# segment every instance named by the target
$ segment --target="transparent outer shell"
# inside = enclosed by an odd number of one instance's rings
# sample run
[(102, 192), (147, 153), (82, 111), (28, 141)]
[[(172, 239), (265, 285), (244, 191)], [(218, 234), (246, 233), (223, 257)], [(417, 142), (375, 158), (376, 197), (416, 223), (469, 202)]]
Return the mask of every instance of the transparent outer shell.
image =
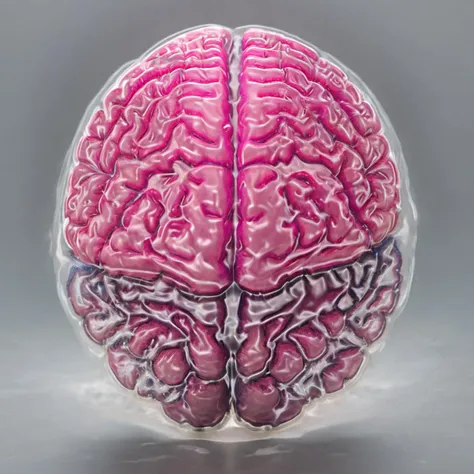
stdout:
[(412, 280), (416, 239), (416, 211), (410, 195), (408, 174), (399, 141), (385, 112), (362, 80), (332, 56), (285, 32), (258, 26), (230, 29), (209, 24), (182, 32), (161, 42), (114, 74), (88, 107), (66, 158), (59, 183), (54, 228), (55, 265), (60, 299), (77, 332), (94, 355), (102, 358), (107, 376), (83, 390), (84, 401), (93, 403), (101, 412), (172, 435), (196, 436), (197, 430), (220, 439), (235, 439), (283, 427), (299, 434), (309, 427), (310, 414), (359, 378), (372, 352), (381, 348), (391, 324), (405, 306)]

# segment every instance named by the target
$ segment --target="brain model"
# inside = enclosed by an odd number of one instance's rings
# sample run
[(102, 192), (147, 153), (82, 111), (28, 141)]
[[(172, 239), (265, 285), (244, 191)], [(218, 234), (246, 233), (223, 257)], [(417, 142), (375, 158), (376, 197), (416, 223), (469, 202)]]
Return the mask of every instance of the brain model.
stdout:
[(66, 162), (58, 216), (58, 264), (63, 299), (91, 341), (104, 347), (107, 363), (117, 382), (140, 397), (156, 400), (170, 419), (199, 429), (223, 424), (231, 412), (238, 422), (255, 427), (277, 427), (297, 417), (308, 403), (340, 390), (360, 372), (372, 344), (379, 339), (408, 291), (411, 271), (401, 259), (413, 233), (414, 212), (404, 179), (402, 155), (392, 149), (397, 137), (361, 81), (316, 49), (284, 33), (261, 28), (229, 29), (211, 26), (190, 30), (162, 43), (115, 76), (89, 109)]

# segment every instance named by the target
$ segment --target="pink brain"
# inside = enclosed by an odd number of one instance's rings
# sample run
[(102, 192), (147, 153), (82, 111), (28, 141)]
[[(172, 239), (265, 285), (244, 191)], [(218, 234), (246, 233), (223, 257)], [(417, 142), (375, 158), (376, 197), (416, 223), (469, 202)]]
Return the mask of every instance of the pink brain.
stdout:
[[(96, 343), (105, 346), (110, 371), (125, 388), (160, 402), (170, 419), (200, 428), (220, 424), (233, 404), (238, 418), (255, 426), (277, 426), (296, 417), (309, 401), (340, 389), (360, 371), (368, 346), (381, 336), (398, 300), (401, 261), (395, 242), (389, 237), (396, 229), (400, 212), (399, 175), (378, 115), (345, 73), (310, 47), (282, 34), (255, 28), (244, 31), (239, 48), (231, 32), (221, 27), (206, 27), (183, 34), (156, 49), (127, 69), (109, 88), (83, 128), (75, 148), (64, 201), (64, 238), (76, 263), (67, 288), (74, 313), (81, 318), (85, 332)], [(230, 316), (226, 290), (233, 284), (239, 291), (238, 309)], [(235, 335), (225, 331), (228, 317), (239, 319)]]

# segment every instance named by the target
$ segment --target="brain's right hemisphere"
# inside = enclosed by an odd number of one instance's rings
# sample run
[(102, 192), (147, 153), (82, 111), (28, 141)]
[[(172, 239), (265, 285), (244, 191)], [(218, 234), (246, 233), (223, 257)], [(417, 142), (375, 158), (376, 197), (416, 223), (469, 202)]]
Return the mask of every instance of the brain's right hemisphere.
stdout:
[(217, 426), (233, 408), (238, 419), (254, 426), (278, 426), (296, 417), (307, 403), (339, 390), (359, 373), (370, 345), (381, 337), (400, 300), (403, 260), (396, 241), (402, 218), (401, 181), (382, 122), (371, 102), (340, 68), (308, 46), (281, 33), (251, 27), (239, 36), (222, 27), (203, 27), (169, 40), (127, 68), (113, 83), (91, 112), (73, 148), (60, 220), (61, 236), (60, 253), (68, 263), (67, 299), (89, 338), (104, 348), (111, 371), (123, 387), (160, 403), (168, 418), (199, 428)]
[(317, 53), (302, 44), (276, 34), (251, 29), (243, 35), (242, 49), (241, 98), (239, 105), (238, 191), (240, 195), (238, 236), (239, 244), (236, 259), (236, 279), (241, 286), (251, 291), (270, 291), (276, 289), (289, 278), (307, 272), (313, 272), (351, 261), (373, 245), (381, 242), (395, 227), (399, 210), (398, 173), (388, 154), (388, 144), (382, 135), (380, 122), (373, 110), (362, 98), (360, 93), (339, 68), (318, 57)]

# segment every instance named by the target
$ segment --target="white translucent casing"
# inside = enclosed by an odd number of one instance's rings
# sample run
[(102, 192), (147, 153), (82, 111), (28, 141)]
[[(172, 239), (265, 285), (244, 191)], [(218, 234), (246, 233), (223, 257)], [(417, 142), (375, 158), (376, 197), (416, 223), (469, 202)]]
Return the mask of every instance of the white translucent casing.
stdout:
[[(163, 415), (160, 405), (155, 401), (138, 397), (135, 393), (124, 389), (108, 374), (99, 380), (92, 380), (78, 388), (78, 395), (84, 403), (91, 404), (103, 413), (108, 413), (114, 418), (127, 420), (133, 424), (144, 426), (158, 432), (177, 437), (201, 437), (233, 441), (263, 435), (260, 429), (255, 432), (247, 429), (250, 425), (238, 421), (232, 412), (217, 426), (199, 433), (191, 429), (185, 430)], [(406, 304), (413, 277), (416, 240), (417, 214), (411, 194), (407, 166), (403, 156), (401, 144), (387, 115), (374, 95), (360, 78), (335, 58), (295, 36), (272, 28), (268, 31), (279, 33), (311, 48), (317, 52), (319, 56), (338, 66), (358, 88), (379, 117), (383, 128), (382, 133), (390, 143), (391, 157), (397, 165), (400, 177), (400, 187), (401, 201), (399, 223), (392, 235), (395, 239), (402, 258), (400, 295), (396, 309), (389, 319), (389, 327), (403, 310)], [(155, 49), (190, 31), (204, 27), (202, 26), (180, 32), (157, 43), (138, 59), (125, 64), (111, 77), (89, 105), (80, 123), (71, 146), (67, 153), (60, 177), (57, 193), (57, 206), (53, 227), (53, 248), (56, 272), (58, 276), (58, 291), (61, 302), (78, 335), (93, 354), (103, 359), (104, 349), (91, 341), (82, 330), (80, 318), (76, 316), (66, 293), (67, 281), (74, 263), (70, 255), (70, 250), (64, 238), (64, 220), (63, 207), (69, 174), (74, 164), (74, 151), (86, 125), (93, 112), (101, 103), (103, 98), (121, 76), (133, 65), (150, 54)], [(318, 413), (333, 399), (344, 395), (347, 389), (307, 405), (298, 419), (264, 434), (267, 436), (298, 436), (306, 431), (316, 429), (321, 423)], [(235, 43), (229, 67), (231, 74), (231, 97), (238, 100), (240, 52), (240, 44), (243, 33), (251, 28), (267, 29), (260, 26), (243, 26), (231, 31)], [(237, 288), (235, 284), (228, 290), (226, 332), (233, 332), (238, 325), (237, 316), (237, 299), (234, 295)], [(383, 348), (389, 330), (385, 330), (383, 337), (367, 348), (367, 353), (371, 354)], [(363, 370), (367, 364), (363, 367), (348, 385), (352, 386), (360, 377)], [(111, 372), (104, 360), (104, 372)], [(324, 425), (331, 425), (331, 419), (324, 419)], [(337, 413), (333, 418), (338, 422)], [(204, 25), (210, 28), (217, 25)], [(234, 124), (234, 131), (238, 127)]]

